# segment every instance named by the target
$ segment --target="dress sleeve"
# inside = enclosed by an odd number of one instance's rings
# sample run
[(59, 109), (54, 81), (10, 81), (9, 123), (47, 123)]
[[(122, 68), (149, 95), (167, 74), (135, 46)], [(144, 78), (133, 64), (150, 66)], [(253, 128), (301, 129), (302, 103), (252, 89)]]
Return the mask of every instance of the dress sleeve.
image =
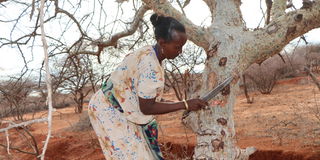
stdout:
[(159, 63), (156, 58), (151, 54), (155, 54), (154, 53), (150, 53), (142, 58), (138, 65), (138, 73), (139, 73), (137, 86), (138, 96), (145, 99), (151, 99), (157, 97), (158, 93), (164, 86), (163, 70), (162, 69)]

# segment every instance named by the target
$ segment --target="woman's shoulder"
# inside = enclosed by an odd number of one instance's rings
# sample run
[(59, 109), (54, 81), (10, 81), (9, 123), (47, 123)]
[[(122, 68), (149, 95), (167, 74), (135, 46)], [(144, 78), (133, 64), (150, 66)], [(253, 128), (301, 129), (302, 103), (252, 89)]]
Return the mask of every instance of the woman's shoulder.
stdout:
[(151, 54), (154, 52), (153, 47), (151, 45), (147, 45), (147, 46), (142, 47), (135, 51), (137, 54), (137, 55), (142, 54), (146, 55)]
[(150, 61), (150, 60), (153, 61), (157, 59), (153, 48), (151, 45), (147, 45), (149, 46), (145, 46), (135, 51), (134, 50), (133, 57), (137, 59), (138, 62), (145, 61), (145, 60)]

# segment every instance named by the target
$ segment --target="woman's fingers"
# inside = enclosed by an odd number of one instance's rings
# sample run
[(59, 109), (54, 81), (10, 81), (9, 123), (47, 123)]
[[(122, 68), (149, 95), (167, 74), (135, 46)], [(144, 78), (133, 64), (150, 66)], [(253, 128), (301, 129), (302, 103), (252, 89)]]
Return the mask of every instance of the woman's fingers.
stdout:
[(208, 104), (207, 102), (200, 99), (191, 99), (187, 101), (189, 102), (188, 103), (190, 107), (189, 109), (192, 110), (197, 110), (205, 108), (205, 107), (209, 105)]

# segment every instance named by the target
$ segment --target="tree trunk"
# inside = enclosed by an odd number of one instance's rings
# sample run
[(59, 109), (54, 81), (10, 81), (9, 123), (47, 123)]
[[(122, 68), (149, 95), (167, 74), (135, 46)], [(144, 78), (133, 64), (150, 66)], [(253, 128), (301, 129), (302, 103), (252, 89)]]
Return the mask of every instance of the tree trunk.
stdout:
[[(203, 110), (196, 112), (190, 112), (188, 116), (183, 119), (184, 124), (191, 128), (197, 135), (197, 144), (195, 148), (195, 153), (192, 159), (205, 159), (203, 160), (212, 159), (248, 159), (250, 154), (254, 153), (255, 148), (251, 147), (244, 150), (236, 147), (234, 122), (233, 113), (233, 109), (235, 102), (235, 94), (238, 89), (238, 79), (232, 82), (229, 89), (221, 91), (223, 92), (217, 96), (216, 96), (214, 100), (210, 101), (209, 107)], [(210, 73), (209, 76), (204, 75), (204, 79), (207, 79), (207, 85), (201, 87), (203, 88), (213, 88), (214, 85), (212, 83), (213, 78), (217, 78), (223, 80), (225, 76), (213, 77), (214, 72), (207, 69), (206, 73)]]
[(247, 101), (247, 103), (251, 103), (249, 104), (253, 103), (253, 98), (251, 99), (248, 93), (248, 91), (246, 81), (246, 76), (244, 73), (242, 76), (243, 81), (244, 93), (246, 97)]
[[(233, 110), (237, 91), (239, 87), (238, 81), (245, 69), (254, 63), (261, 63), (269, 57), (279, 53), (285, 45), (295, 38), (314, 28), (320, 27), (320, 11), (320, 0), (313, 1), (311, 5), (288, 13), (285, 12), (286, 0), (275, 1), (271, 9), (271, 16), (270, 23), (263, 28), (252, 30), (247, 29), (243, 21), (240, 9), (241, 0), (203, 0), (210, 10), (211, 14), (212, 22), (211, 26), (204, 28), (194, 24), (172, 6), (168, 0), (160, 0), (156, 1), (148, 0), (143, 0), (151, 9), (157, 13), (173, 17), (177, 19), (186, 26), (188, 38), (197, 45), (202, 47), (207, 53), (207, 58), (201, 84), (194, 84), (189, 90), (193, 97), (206, 93), (229, 76), (233, 76), (234, 79), (229, 88), (211, 100), (208, 108), (195, 112), (191, 112), (183, 116), (183, 122), (197, 134), (197, 142), (193, 159), (225, 159), (229, 160), (240, 159), (248, 159), (249, 155), (256, 151), (252, 146), (243, 150), (236, 147), (234, 138), (235, 134), (233, 115)], [(199, 92), (197, 89), (199, 85), (201, 86)]]
[(233, 75), (234, 79), (232, 83), (212, 100), (209, 103), (209, 108), (196, 112), (192, 112), (182, 121), (188, 126), (197, 134), (197, 144), (195, 148), (195, 153), (192, 159), (226, 159), (230, 160), (239, 159), (248, 159), (249, 155), (255, 151), (255, 148), (251, 147), (243, 150), (236, 147), (233, 111), (236, 96), (235, 95), (239, 87), (238, 80), (239, 80), (238, 65), (240, 58), (239, 54), (242, 46), (244, 44), (242, 35), (245, 35), (241, 16), (238, 1), (230, 1), (216, 0), (215, 6), (209, 8), (216, 8), (213, 12), (213, 24), (210, 28), (207, 38), (210, 42), (210, 46), (207, 50), (207, 58), (205, 70), (203, 74), (200, 94), (206, 93), (219, 83), (228, 77)]

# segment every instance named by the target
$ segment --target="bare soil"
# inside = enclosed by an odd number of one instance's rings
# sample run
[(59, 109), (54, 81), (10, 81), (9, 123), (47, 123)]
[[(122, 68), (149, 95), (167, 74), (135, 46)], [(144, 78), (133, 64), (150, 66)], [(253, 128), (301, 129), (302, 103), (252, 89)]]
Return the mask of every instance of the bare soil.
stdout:
[[(243, 94), (239, 93), (234, 110), (234, 114), (237, 145), (242, 148), (250, 146), (254, 146), (259, 150), (250, 156), (250, 160), (320, 160), (320, 92), (312, 82), (306, 77), (298, 77), (291, 79), (279, 81), (270, 95), (263, 95), (258, 92), (253, 92), (249, 93), (254, 99), (254, 103), (250, 104), (246, 103), (246, 99)], [(53, 123), (53, 131), (46, 155), (46, 159), (51, 160), (85, 160), (83, 159), (97, 160), (104, 159), (98, 142), (92, 130), (76, 131), (72, 130), (83, 115), (74, 113), (74, 107), (68, 107), (54, 112)], [(161, 147), (166, 159), (191, 159), (194, 147), (196, 143), (196, 136), (192, 132), (181, 124), (182, 111), (164, 115), (156, 116), (160, 126), (159, 133), (159, 140), (161, 143)], [(7, 153), (6, 148), (0, 147), (0, 160), (21, 160), (36, 159), (34, 155), (27, 154), (18, 152), (14, 150), (10, 150), (11, 155)], [(34, 136), (40, 149), (46, 137), (47, 131), (47, 124), (43, 123), (30, 125), (29, 129)], [(19, 148), (25, 151), (34, 152), (25, 139), (18, 135), (16, 130), (13, 129), (9, 131), (10, 139), (10, 146)], [(5, 134), (0, 132), (0, 144), (6, 144)], [(45, 116), (45, 112), (40, 112), (36, 116), (41, 117)], [(168, 93), (165, 98), (172, 99), (173, 95)], [(0, 124), (1, 128), (7, 126), (7, 124)]]

